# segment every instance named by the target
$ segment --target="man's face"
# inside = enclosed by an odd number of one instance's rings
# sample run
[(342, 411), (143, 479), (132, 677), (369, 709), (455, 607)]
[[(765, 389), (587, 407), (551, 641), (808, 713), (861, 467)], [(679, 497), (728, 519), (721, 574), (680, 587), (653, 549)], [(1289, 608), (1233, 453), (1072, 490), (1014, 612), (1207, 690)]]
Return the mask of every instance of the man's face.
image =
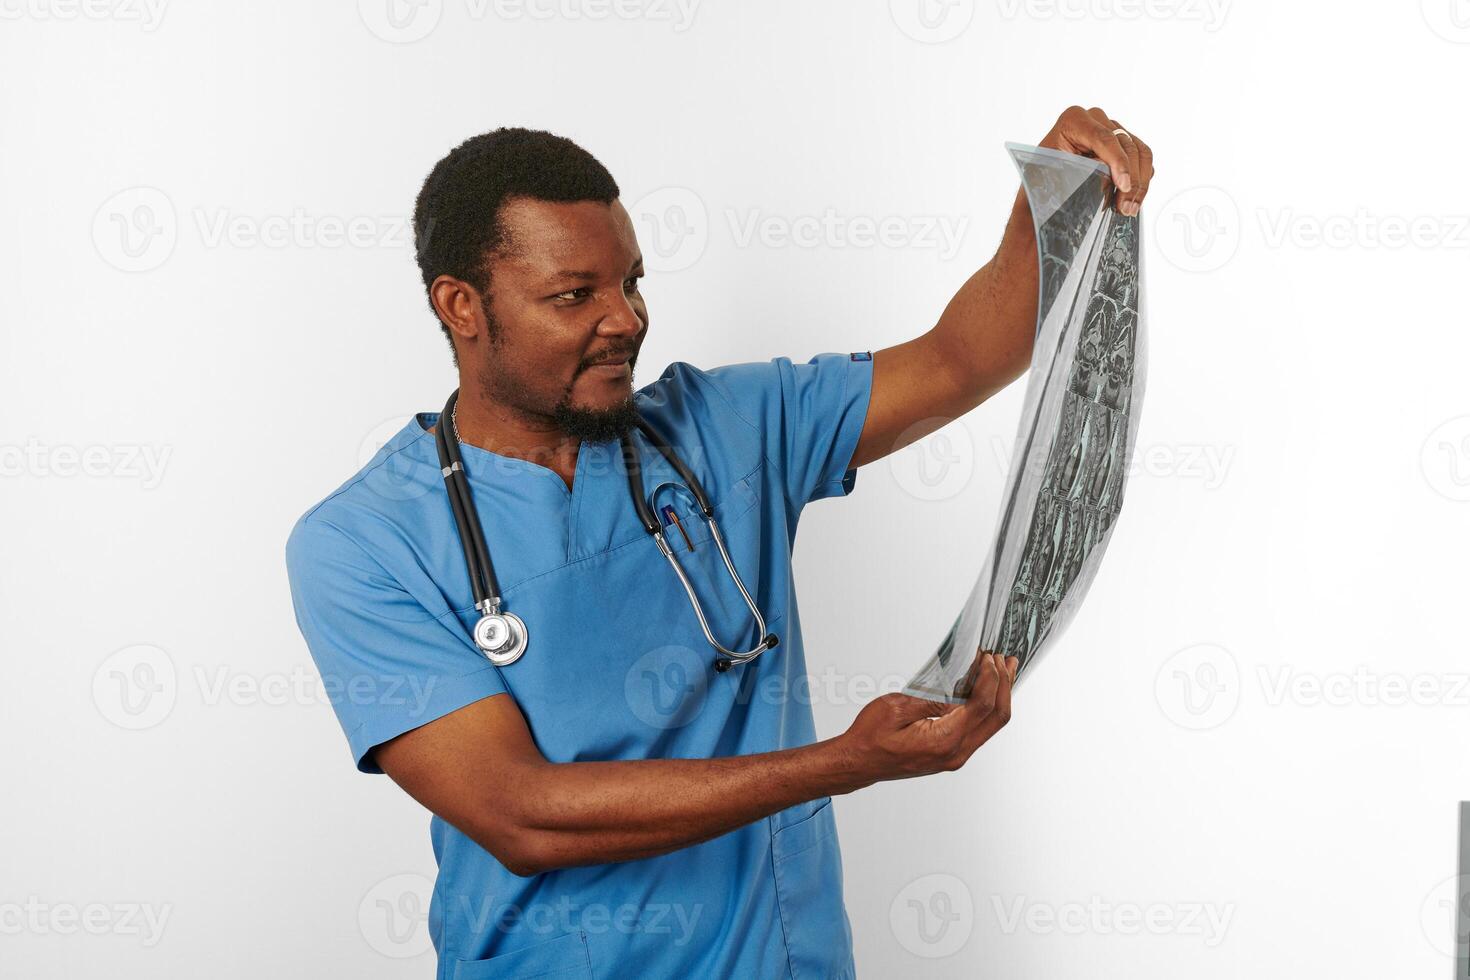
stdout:
[(619, 201), (558, 203), (513, 197), (502, 206), (500, 218), (507, 235), (505, 246), (489, 257), (490, 285), (483, 309), (491, 342), (470, 347), (471, 366), (487, 397), (539, 422), (544, 419), (574, 438), (598, 441), (614, 438), (633, 424), (632, 371), (648, 325), (648, 315), (638, 282), (644, 270), (631, 219)]

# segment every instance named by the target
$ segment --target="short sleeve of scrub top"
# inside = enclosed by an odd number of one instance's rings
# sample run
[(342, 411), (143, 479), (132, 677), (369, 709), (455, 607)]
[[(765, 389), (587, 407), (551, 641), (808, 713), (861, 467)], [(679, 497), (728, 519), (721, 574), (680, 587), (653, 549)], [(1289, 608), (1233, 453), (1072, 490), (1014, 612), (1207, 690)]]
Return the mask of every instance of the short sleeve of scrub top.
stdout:
[[(526, 619), (531, 635), (526, 655), (504, 670), (488, 663), (470, 639), (476, 612), (430, 433), (436, 412), (413, 417), (360, 471), (296, 522), (285, 554), (296, 617), (359, 770), (377, 773), (373, 748), (480, 699), (508, 692), (515, 699), (543, 755), (552, 762), (743, 755), (809, 744), (816, 738), (790, 563), (796, 520), (806, 502), (851, 492), (857, 473), (848, 468), (866, 417), (873, 379), (871, 353), (821, 353), (801, 364), (786, 357), (705, 369), (678, 361), (634, 394), (638, 411), (668, 439), (710, 494), (732, 558), (780, 645), (749, 664), (720, 674), (685, 593), (635, 515), (624, 472), (609, 463), (617, 443), (582, 445), (572, 486), (546, 467), (465, 445), (466, 469), (507, 606)], [(501, 975), (511, 967), (574, 976), (851, 976), (851, 935), (842, 901), (840, 860), (829, 799), (798, 805), (706, 842), (643, 860), (516, 877), (476, 843), (435, 816), (430, 825), (439, 872), (427, 920), (444, 978)], [(712, 631), (738, 650), (755, 645), (755, 625), (690, 501), (673, 485), (678, 476), (639, 433), (636, 439), (646, 489), (683, 516), (681, 534), (665, 531), (701, 598)], [(675, 944), (647, 918), (658, 910), (693, 912)], [(586, 917), (538, 924), (527, 909), (585, 909)], [(608, 930), (609, 911), (637, 926)]]
[(728, 399), (733, 410), (763, 433), (766, 455), (783, 475), (788, 502), (793, 514), (814, 500), (850, 493), (855, 484), (856, 470), (847, 468), (867, 412), (872, 365), (870, 352), (820, 354), (799, 365), (788, 357), (723, 366), (704, 372)]
[(485, 697), (507, 692), (498, 669), (464, 641), (462, 627), (447, 607), (435, 616), (358, 543), (326, 520), (302, 521), (288, 540), (287, 561), (296, 617), (360, 771), (382, 773), (369, 754), (375, 746)]

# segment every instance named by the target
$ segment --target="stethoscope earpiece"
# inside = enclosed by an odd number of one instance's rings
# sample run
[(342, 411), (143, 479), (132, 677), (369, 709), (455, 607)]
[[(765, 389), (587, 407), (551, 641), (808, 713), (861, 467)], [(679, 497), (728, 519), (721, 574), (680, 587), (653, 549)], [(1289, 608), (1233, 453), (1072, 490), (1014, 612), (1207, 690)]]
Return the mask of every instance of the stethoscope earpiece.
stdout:
[(781, 642), (776, 634), (772, 633), (766, 635), (763, 641), (753, 651), (733, 657), (719, 657), (713, 665), (717, 673), (724, 673), (737, 664), (744, 664), (756, 658), (767, 649), (773, 649)]

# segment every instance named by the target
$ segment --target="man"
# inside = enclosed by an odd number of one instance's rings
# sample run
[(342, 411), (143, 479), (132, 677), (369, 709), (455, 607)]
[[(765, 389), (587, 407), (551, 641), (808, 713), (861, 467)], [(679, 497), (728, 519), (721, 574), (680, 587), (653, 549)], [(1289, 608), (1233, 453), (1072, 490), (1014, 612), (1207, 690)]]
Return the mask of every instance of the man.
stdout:
[[(1028, 206), (1019, 193), (997, 256), (965, 283), (927, 334), (873, 354), (821, 354), (800, 365), (785, 357), (704, 370), (679, 361), (636, 392), (631, 378), (649, 323), (639, 246), (613, 177), (580, 146), (542, 131), (503, 129), (468, 140), (435, 165), (418, 198), (414, 223), (423, 281), (458, 364), (459, 396), (452, 415), (420, 413), (356, 475), (297, 522), (286, 549), (296, 614), (361, 771), (385, 773), (435, 814), (430, 827), (440, 871), (428, 920), (442, 977), (847, 977), (854, 971), (831, 798), (882, 781), (957, 769), (1008, 720), (1015, 662), (977, 654), (973, 695), (956, 707), (891, 693), (866, 706), (846, 733), (818, 742), (802, 687), (806, 667), (789, 561), (799, 513), (807, 502), (852, 491), (856, 470), (964, 414), (1019, 375), (1029, 362), (1037, 298), (1036, 252)], [(501, 667), (481, 653), (472, 634), (479, 617), (435, 442), (440, 425), (457, 442), (503, 602), (528, 629), (525, 655)], [(1122, 212), (1135, 214), (1153, 171), (1148, 148), (1098, 109), (1065, 111), (1041, 145), (1096, 156), (1112, 169)], [(689, 489), (634, 423), (640, 416), (669, 442), (707, 492), (737, 575), (778, 643), (751, 661), (720, 671), (705, 632), (733, 651), (754, 649), (763, 638)], [(629, 432), (647, 497), (702, 609), (701, 617), (636, 513), (619, 444)]]

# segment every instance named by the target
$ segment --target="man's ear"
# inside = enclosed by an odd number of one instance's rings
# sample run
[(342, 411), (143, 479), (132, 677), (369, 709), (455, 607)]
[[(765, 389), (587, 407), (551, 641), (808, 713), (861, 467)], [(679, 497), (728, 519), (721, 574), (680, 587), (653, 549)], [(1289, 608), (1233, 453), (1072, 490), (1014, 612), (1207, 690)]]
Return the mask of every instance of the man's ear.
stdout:
[(483, 317), (480, 292), (464, 281), (448, 275), (440, 275), (430, 286), (429, 295), (437, 315), (458, 341), (472, 341), (477, 339), (483, 327)]

